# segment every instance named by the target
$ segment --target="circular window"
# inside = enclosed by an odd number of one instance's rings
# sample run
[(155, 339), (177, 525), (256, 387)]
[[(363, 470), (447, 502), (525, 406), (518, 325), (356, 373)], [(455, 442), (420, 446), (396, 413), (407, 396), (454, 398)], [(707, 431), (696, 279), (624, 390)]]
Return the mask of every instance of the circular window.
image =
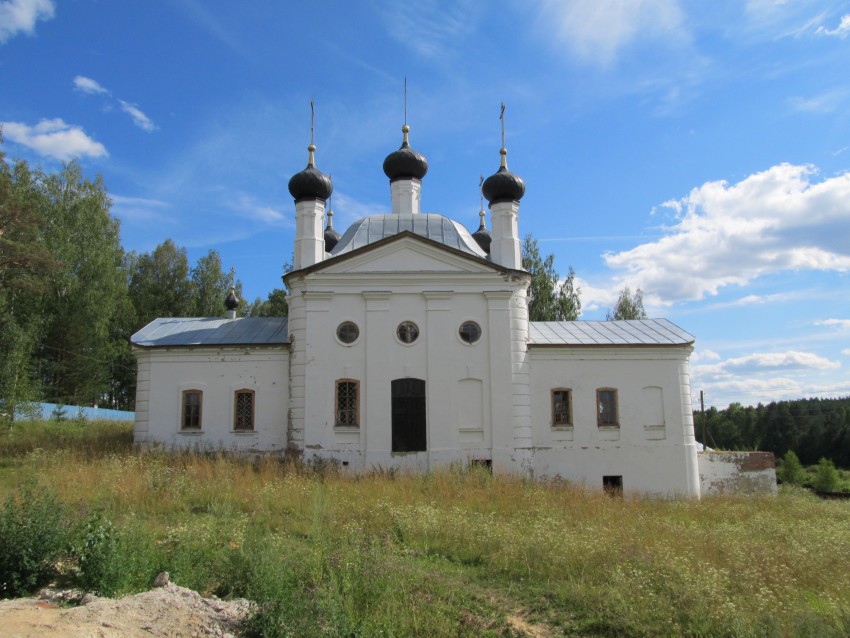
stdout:
[(416, 341), (419, 335), (419, 329), (417, 325), (410, 321), (404, 321), (397, 327), (397, 338), (403, 343), (410, 344)]
[(353, 344), (359, 337), (359, 328), (355, 323), (348, 321), (344, 321), (338, 327), (336, 333), (338, 340), (344, 344)]
[(481, 328), (475, 321), (467, 321), (462, 323), (459, 329), (459, 335), (462, 341), (469, 344), (473, 344), (479, 340), (481, 336)]

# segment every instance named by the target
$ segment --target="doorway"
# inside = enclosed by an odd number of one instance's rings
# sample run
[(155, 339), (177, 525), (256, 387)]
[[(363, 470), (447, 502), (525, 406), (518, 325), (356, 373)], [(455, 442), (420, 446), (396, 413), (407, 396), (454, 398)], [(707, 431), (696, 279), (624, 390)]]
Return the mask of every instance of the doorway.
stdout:
[(426, 451), (426, 421), (425, 380), (411, 378), (395, 379), (391, 383), (392, 427), (392, 452), (415, 452)]

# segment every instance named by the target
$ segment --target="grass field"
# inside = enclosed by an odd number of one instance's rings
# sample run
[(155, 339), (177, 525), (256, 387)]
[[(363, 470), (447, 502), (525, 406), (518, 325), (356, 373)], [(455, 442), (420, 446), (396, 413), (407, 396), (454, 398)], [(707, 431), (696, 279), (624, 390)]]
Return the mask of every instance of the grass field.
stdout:
[[(272, 636), (832, 636), (850, 635), (850, 503), (821, 501), (800, 489), (783, 490), (776, 499), (705, 499), (700, 502), (613, 498), (567, 484), (531, 483), (478, 471), (447, 471), (420, 477), (383, 472), (352, 478), (268, 460), (253, 463), (228, 456), (135, 451), (127, 424), (35, 423), (5, 428), (0, 436), (0, 496), (8, 499), (0, 533), (11, 534), (9, 521), (48, 520), (58, 510), (63, 544), (51, 563), (68, 582), (113, 595), (144, 590), (159, 571), (168, 570), (175, 583), (220, 596), (244, 596), (258, 603), (245, 634)], [(0, 553), (11, 553), (24, 536), (0, 542)]]

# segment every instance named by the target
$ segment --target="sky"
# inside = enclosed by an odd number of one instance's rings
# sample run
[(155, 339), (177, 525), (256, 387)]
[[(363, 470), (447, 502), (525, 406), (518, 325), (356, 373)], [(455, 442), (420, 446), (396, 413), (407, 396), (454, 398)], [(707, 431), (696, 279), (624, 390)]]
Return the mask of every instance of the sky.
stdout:
[(125, 249), (147, 253), (168, 238), (187, 249), (191, 264), (214, 248), (242, 282), (245, 298), (265, 297), (280, 281), (294, 242), (294, 205), (287, 188), (289, 177), (306, 167), (310, 130), (310, 100), (315, 100), (316, 167), (332, 176), (334, 223), (340, 233), (359, 217), (390, 211), (390, 190), (381, 162), (400, 145), (406, 106), (411, 145), (430, 162), (422, 187), (422, 209), (455, 218), (472, 231), (479, 227), (479, 181), (499, 168), (500, 104), (504, 103), (509, 168), (528, 185), (519, 210), (520, 234), (532, 233), (563, 277), (572, 266), (581, 290), (582, 320), (605, 319), (623, 286), (642, 290), (649, 317), (666, 317), (696, 337), (690, 372), (695, 404), (702, 390), (707, 407), (850, 394), (850, 2), (795, 0), (456, 0), (381, 0), (304, 2), (195, 0), (112, 2), (93, 0), (0, 0), (0, 117), (7, 160), (22, 159), (51, 171), (76, 158), (87, 177), (104, 176)]

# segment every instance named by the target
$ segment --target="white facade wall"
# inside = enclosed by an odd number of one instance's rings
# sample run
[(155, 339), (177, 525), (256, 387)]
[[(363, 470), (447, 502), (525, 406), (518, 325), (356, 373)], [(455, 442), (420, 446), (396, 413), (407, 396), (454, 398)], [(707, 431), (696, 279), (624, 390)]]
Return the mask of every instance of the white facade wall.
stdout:
[[(471, 460), (488, 460), (504, 471), (519, 471), (515, 461), (511, 344), (512, 332), (511, 305), (525, 304), (525, 278), (512, 282), (490, 267), (465, 264), (466, 272), (433, 258), (434, 251), (411, 239), (422, 252), (388, 249), (386, 254), (371, 255), (367, 263), (338, 264), (287, 282), (291, 291), (290, 334), (294, 334), (291, 387), (300, 387), (297, 353), (305, 348), (303, 418), (293, 409), (293, 431), (304, 431), (304, 440), (292, 442), (307, 458), (337, 459), (355, 471), (390, 467), (423, 472), (453, 463), (465, 464)], [(394, 379), (424, 379), (426, 399), (426, 452), (392, 452), (391, 384)], [(360, 382), (360, 423), (358, 428), (335, 426), (335, 382), (344, 379)], [(359, 338), (349, 346), (338, 341), (335, 330), (342, 321), (351, 321), (360, 328)], [(483, 330), (479, 342), (470, 345), (462, 341), (458, 333), (461, 323), (474, 320)], [(413, 321), (419, 328), (419, 338), (412, 344), (401, 343), (395, 332), (402, 321)], [(296, 316), (304, 312), (303, 331)], [(437, 273), (431, 269), (437, 265), (445, 271)]]
[[(287, 346), (265, 346), (261, 348), (227, 347), (135, 349), (142, 382), (137, 384), (137, 405), (145, 406), (143, 413), (138, 413), (135, 428), (135, 442), (147, 445), (155, 443), (177, 448), (195, 448), (203, 450), (274, 451), (283, 450), (286, 445), (286, 417), (288, 406), (289, 352)], [(250, 432), (234, 431), (234, 411), (235, 391), (245, 389), (255, 391), (254, 430)], [(182, 395), (184, 390), (202, 390), (202, 426), (200, 431), (181, 431)]]
[[(604, 476), (621, 476), (625, 493), (647, 493), (668, 496), (699, 496), (699, 479), (692, 419), (690, 415), (690, 391), (687, 376), (687, 361), (691, 346), (609, 346), (579, 347), (534, 347), (530, 348), (531, 366), (531, 407), (534, 444), (534, 474), (538, 478), (557, 477), (601, 489)], [(596, 390), (603, 388), (617, 389), (619, 427), (600, 427), (597, 422)], [(572, 427), (552, 427), (552, 389), (570, 389), (572, 399)]]

